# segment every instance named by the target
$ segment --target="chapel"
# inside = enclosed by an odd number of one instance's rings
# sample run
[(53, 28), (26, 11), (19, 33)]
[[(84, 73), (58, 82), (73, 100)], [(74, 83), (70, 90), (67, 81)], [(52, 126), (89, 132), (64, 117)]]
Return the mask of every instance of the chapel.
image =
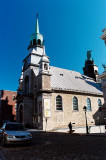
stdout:
[[(52, 130), (56, 128), (68, 126), (69, 122), (72, 122), (76, 126), (85, 126), (85, 114), (83, 109), (86, 105), (87, 113), (88, 125), (100, 124), (104, 123), (103, 113), (101, 111), (101, 107), (104, 102), (103, 94), (100, 81), (97, 78), (99, 74), (98, 72), (98, 68), (95, 64), (93, 58), (91, 61), (91, 51), (87, 51), (87, 59), (83, 68), (84, 74), (82, 74), (76, 71), (59, 68), (54, 66), (50, 66), (50, 61), (48, 55), (46, 54), (43, 36), (39, 30), (38, 15), (37, 15), (35, 31), (30, 37), (30, 42), (28, 48), (28, 53), (23, 62), (22, 71), (21, 76), (19, 80), (19, 87), (17, 91), (17, 98), (16, 96), (17, 103), (16, 116), (17, 122), (22, 122), (25, 126), (45, 130)], [(99, 115), (99, 120), (98, 118)]]

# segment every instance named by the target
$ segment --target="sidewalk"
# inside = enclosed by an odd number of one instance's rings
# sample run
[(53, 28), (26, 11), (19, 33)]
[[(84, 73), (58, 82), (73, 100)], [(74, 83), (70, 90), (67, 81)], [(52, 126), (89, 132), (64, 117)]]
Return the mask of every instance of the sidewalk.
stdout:
[[(88, 130), (90, 134), (105, 134), (106, 133), (105, 130), (105, 125), (101, 125), (97, 126), (88, 126)], [(82, 133), (80, 134), (86, 134), (86, 127), (85, 126), (75, 127), (73, 125), (72, 130), (74, 130), (74, 133), (80, 133), (78, 134)], [(65, 128), (60, 128), (52, 130), (55, 132), (67, 132), (65, 133), (69, 132), (69, 128), (67, 127), (63, 127)]]
[[(106, 126), (102, 125), (100, 126), (89, 126), (89, 134), (86, 134), (86, 127), (85, 126), (79, 127), (74, 127), (71, 129), (75, 130), (73, 134), (77, 135), (81, 135), (94, 136), (106, 136), (105, 127)], [(43, 132), (41, 133), (50, 132), (56, 132), (60, 133), (58, 132), (63, 133), (69, 133), (69, 128), (67, 127), (63, 127), (65, 128), (61, 128), (55, 129), (51, 131), (46, 131), (35, 129), (28, 129), (28, 131), (33, 132)]]

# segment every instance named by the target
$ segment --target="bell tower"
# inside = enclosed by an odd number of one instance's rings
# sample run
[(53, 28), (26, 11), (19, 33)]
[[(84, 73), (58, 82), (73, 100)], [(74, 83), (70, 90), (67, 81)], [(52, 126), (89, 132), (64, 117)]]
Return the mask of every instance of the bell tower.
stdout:
[[(31, 33), (30, 39), (30, 43), (28, 47), (28, 52), (29, 52), (27, 57), (23, 60), (23, 71), (25, 71), (28, 67), (32, 66), (36, 67), (36, 68), (39, 72), (39, 62), (43, 54), (43, 44), (44, 46), (43, 41), (44, 43), (43, 39), (43, 35), (40, 33), (39, 29), (38, 14), (37, 15), (36, 22), (35, 31), (32, 35)], [(38, 72), (35, 73), (38, 74)]]
[(87, 51), (87, 60), (85, 60), (85, 66), (83, 67), (84, 75), (85, 75), (92, 78), (96, 81), (97, 80), (98, 72), (98, 66), (96, 66), (93, 59), (91, 59), (91, 51)]
[[(19, 87), (17, 97), (17, 122), (20, 122), (20, 118), (21, 116), (23, 117), (22, 123), (25, 125), (29, 125), (33, 127), (34, 123), (40, 123), (41, 119), (41, 114), (42, 94), (38, 93), (38, 84), (39, 80), (38, 79), (38, 75), (44, 72), (45, 74), (48, 73), (49, 65), (49, 58), (46, 56), (43, 42), (43, 36), (40, 32), (39, 29), (38, 14), (37, 14), (35, 30), (33, 34), (31, 34), (30, 39), (30, 43), (28, 47), (28, 54), (23, 61), (22, 74), (20, 79), (19, 80)], [(20, 110), (22, 110), (22, 116), (21, 113), (20, 115)], [(40, 70), (39, 71), (40, 65), (42, 69)], [(41, 77), (41, 79), (46, 79), (43, 77)], [(40, 81), (41, 83), (42, 85), (42, 81)], [(36, 112), (37, 110), (37, 114)], [(36, 122), (35, 121), (36, 118)], [(39, 108), (41, 109), (38, 109)]]

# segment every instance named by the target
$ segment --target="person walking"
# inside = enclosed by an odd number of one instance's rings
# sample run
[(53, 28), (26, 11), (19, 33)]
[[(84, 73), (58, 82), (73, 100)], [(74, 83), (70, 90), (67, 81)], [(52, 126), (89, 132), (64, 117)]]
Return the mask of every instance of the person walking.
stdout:
[(68, 125), (69, 129), (69, 133), (72, 133), (72, 125), (71, 121)]

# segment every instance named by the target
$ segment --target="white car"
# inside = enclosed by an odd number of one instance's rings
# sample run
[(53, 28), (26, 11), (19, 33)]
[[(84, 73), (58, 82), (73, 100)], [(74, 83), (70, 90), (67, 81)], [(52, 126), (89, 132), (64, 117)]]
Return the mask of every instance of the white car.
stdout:
[(3, 127), (0, 129), (0, 132), (1, 142), (3, 146), (6, 144), (10, 144), (25, 143), (31, 143), (32, 139), (32, 137), (31, 133), (26, 130), (25, 130), (24, 126), (20, 123), (8, 122), (9, 123), (4, 123)]

